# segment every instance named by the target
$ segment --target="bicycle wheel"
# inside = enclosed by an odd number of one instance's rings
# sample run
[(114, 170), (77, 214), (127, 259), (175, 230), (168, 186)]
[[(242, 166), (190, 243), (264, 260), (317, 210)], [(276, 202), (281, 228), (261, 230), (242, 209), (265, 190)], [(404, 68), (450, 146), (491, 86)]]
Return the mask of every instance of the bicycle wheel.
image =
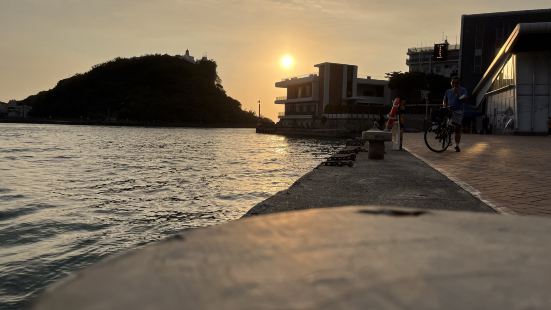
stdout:
[(444, 126), (440, 126), (437, 124), (433, 124), (427, 128), (424, 134), (424, 138), (426, 146), (432, 151), (439, 153), (445, 151), (449, 147), (450, 139), (450, 135)]

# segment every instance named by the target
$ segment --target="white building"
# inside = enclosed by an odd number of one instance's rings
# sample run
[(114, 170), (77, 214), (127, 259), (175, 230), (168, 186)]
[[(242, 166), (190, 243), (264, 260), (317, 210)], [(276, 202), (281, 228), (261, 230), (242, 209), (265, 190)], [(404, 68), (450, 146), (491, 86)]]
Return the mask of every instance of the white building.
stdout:
[(6, 116), (9, 118), (27, 118), (30, 111), (31, 111), (32, 107), (27, 105), (18, 105), (17, 101), (15, 100), (10, 100), (6, 105), (5, 103)]
[(421, 72), (427, 74), (435, 74), (450, 77), (458, 74), (457, 73), (459, 68), (459, 55), (460, 45), (451, 45), (446, 41), (441, 44), (436, 44), (432, 47), (419, 47), (409, 48), (407, 52), (408, 57), (406, 63), (409, 68), (409, 72)]
[(551, 122), (551, 22), (542, 22), (538, 23), (521, 23), (517, 25), (506, 41), (473, 91), (473, 95), (477, 105), (481, 105), (483, 110), (490, 119), (490, 123), (496, 133), (517, 133), (548, 134)]
[(361, 120), (374, 119), (378, 117), (385, 103), (389, 104), (391, 100), (387, 80), (376, 80), (369, 77), (363, 78), (357, 78), (357, 66), (325, 62), (314, 66), (318, 68), (318, 73), (315, 73), (297, 77), (288, 78), (276, 83), (276, 87), (286, 89), (287, 96), (276, 97), (275, 104), (284, 104), (285, 112), (279, 115), (281, 125), (291, 127), (309, 127), (316, 126), (316, 120), (323, 120), (324, 124), (328, 121), (337, 120), (343, 125), (347, 121), (361, 123)]

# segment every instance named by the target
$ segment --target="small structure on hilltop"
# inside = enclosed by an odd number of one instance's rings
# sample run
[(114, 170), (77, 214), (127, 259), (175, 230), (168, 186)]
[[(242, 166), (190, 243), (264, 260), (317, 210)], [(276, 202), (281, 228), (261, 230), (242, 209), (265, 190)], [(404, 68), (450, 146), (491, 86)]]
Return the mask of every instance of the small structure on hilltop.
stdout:
[(188, 49), (186, 49), (185, 55), (182, 56), (178, 56), (178, 57), (191, 63), (195, 64), (196, 62), (194, 57), (190, 55), (190, 53)]
[(447, 77), (458, 75), (459, 63), (459, 55), (460, 48), (458, 44), (450, 45), (446, 39), (443, 43), (436, 44), (432, 47), (415, 47), (409, 48), (407, 52), (408, 58), (406, 62), (409, 68), (409, 72), (421, 72), (427, 74), (435, 74)]
[(196, 61), (195, 57), (190, 55), (189, 49), (186, 49), (186, 51), (184, 55), (181, 55), (175, 56), (186, 61), (190, 63), (195, 64), (201, 61), (207, 61), (208, 59), (206, 55), (206, 54), (202, 56), (200, 60), (198, 58)]

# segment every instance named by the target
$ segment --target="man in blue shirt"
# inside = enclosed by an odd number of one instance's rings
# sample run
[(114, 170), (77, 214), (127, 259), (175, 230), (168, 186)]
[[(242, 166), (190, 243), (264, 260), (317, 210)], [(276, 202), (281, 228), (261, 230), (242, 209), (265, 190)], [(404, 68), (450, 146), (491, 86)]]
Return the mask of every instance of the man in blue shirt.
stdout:
[(452, 122), (455, 127), (455, 141), (456, 145), (455, 148), (456, 152), (460, 152), (459, 144), (461, 139), (461, 128), (463, 119), (464, 107), (464, 102), (467, 97), (467, 90), (463, 87), (460, 86), (460, 82), (458, 77), (452, 77), (451, 84), (452, 88), (446, 91), (443, 100), (443, 106), (449, 108), (452, 113)]

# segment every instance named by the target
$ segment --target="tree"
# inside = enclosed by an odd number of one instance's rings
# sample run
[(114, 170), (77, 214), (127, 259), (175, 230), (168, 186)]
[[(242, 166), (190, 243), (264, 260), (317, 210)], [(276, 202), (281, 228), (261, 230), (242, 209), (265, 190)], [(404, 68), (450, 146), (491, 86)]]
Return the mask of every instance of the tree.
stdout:
[(419, 72), (405, 72), (395, 71), (384, 74), (389, 80), (389, 87), (393, 92), (394, 96), (406, 99), (409, 103), (413, 103), (417, 104), (424, 103), (424, 99), (422, 95), (422, 91), (429, 91), (429, 100), (431, 104), (441, 103), (442, 97), (449, 84), (449, 80), (445, 77), (433, 74), (427, 74)]
[(217, 72), (216, 61), (203, 59), (195, 63), (191, 63), (178, 56), (160, 55), (147, 55), (133, 58), (118, 58), (93, 66), (90, 71), (60, 81), (53, 89), (29, 97), (22, 102), (33, 106), (33, 117), (59, 119), (70, 119), (97, 121), (123, 121), (154, 123), (158, 122), (171, 123), (180, 123), (184, 122), (249, 124), (253, 126), (258, 121), (255, 116), (241, 109), (241, 103), (227, 95)]

